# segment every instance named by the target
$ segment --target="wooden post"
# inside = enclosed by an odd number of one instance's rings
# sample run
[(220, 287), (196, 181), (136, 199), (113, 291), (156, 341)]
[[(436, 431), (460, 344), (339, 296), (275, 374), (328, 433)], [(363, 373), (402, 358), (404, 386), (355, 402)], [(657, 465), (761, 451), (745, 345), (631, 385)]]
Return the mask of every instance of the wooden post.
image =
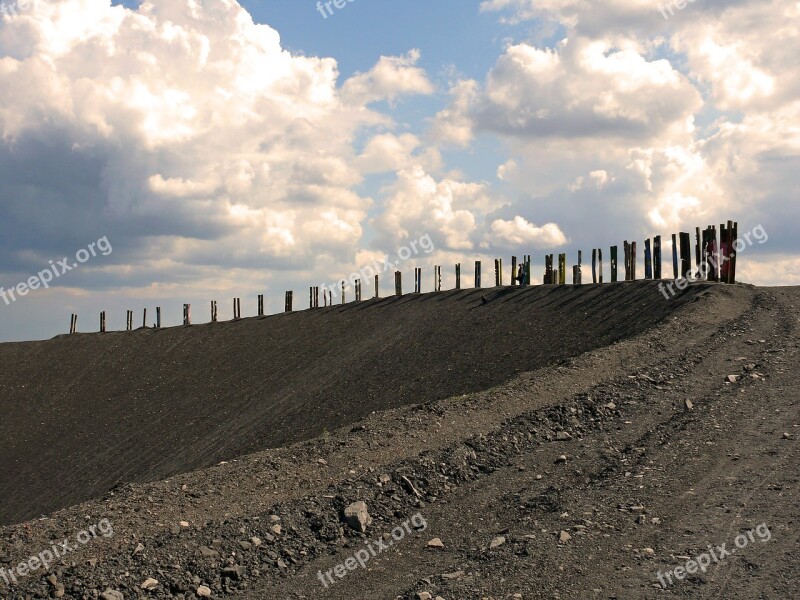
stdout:
[(624, 280), (629, 282), (630, 278), (630, 245), (628, 241), (624, 241), (624, 269), (625, 273)]
[(77, 315), (75, 314), (71, 314), (70, 328), (70, 332), (68, 333), (72, 334), (76, 333), (77, 329)]
[(559, 280), (558, 278), (559, 285), (566, 285), (566, 254), (561, 253), (558, 260), (559, 266)]
[(142, 327), (145, 328), (147, 327), (147, 310), (145, 307), (143, 310), (143, 323)]
[(524, 258), (524, 286), (530, 286), (532, 281), (531, 278), (531, 255), (524, 255), (523, 260)]
[(494, 261), (495, 269), (495, 286), (498, 287), (502, 285), (500, 273), (499, 259), (495, 259)]
[(661, 240), (661, 236), (655, 236), (653, 244), (653, 271), (654, 279), (659, 280), (662, 278), (662, 261)]
[(618, 246), (610, 246), (610, 254), (611, 282), (618, 282)]
[(257, 310), (259, 318), (264, 316), (264, 295), (259, 293), (258, 298), (258, 306)]
[(190, 304), (184, 304), (183, 307), (183, 321), (184, 325), (191, 325), (191, 308)]
[(649, 238), (645, 240), (644, 258), (645, 262), (645, 279), (649, 280), (653, 278), (651, 245), (651, 241)]
[(217, 302), (213, 300), (209, 302), (211, 303), (210, 304), (211, 322), (217, 322)]
[(461, 264), (459, 263), (455, 265), (456, 290), (460, 290), (461, 288)]
[(604, 281), (603, 258), (602, 250), (601, 247), (598, 251), (598, 283), (603, 285)]
[(414, 273), (414, 289), (417, 294), (421, 293), (422, 277), (422, 268), (415, 268)]
[(475, 269), (474, 284), (475, 288), (481, 288), (481, 261), (475, 261)]
[(131, 331), (132, 329), (132, 311), (127, 309), (126, 314), (126, 331)]
[(356, 278), (355, 283), (355, 300), (356, 302), (360, 302), (362, 298), (361, 293), (361, 280)]
[(578, 265), (573, 265), (573, 279), (572, 283), (575, 287), (576, 286), (580, 285), (580, 269)]
[(100, 314), (100, 332), (105, 334), (106, 330), (106, 314), (103, 310)]
[(738, 240), (738, 222), (733, 222), (731, 232), (731, 251), (730, 256), (731, 258), (729, 274), (729, 283), (734, 284), (736, 283), (736, 264)]
[(402, 276), (400, 271), (395, 271), (395, 296), (402, 296)]
[(518, 270), (517, 265), (517, 257), (512, 255), (511, 262), (511, 284), (514, 285), (516, 281), (518, 283), (517, 275)]
[(597, 284), (597, 249), (592, 249), (592, 280), (593, 284)]
[[(345, 292), (345, 288), (346, 282), (342, 279), (341, 286), (341, 303), (343, 306), (346, 302)], [(324, 290), (323, 293), (324, 295)]]
[(374, 298), (379, 298), (379, 275), (376, 274), (374, 277)]
[(696, 267), (697, 272), (699, 275), (702, 258), (701, 255), (701, 231), (699, 227), (696, 227), (695, 253), (695, 257)]
[(637, 252), (637, 242), (633, 241), (630, 246), (630, 270), (631, 280), (634, 281), (636, 280)]
[(292, 312), (293, 291), (286, 291), (285, 294), (285, 312)]
[(692, 257), (691, 240), (691, 235), (687, 232), (680, 232), (680, 248), (681, 266), (680, 273), (681, 277), (686, 278), (691, 270)]
[(672, 251), (673, 267), (673, 271), (674, 279), (679, 279), (678, 254), (678, 248), (677, 235), (672, 233)]
[(161, 309), (160, 307), (156, 307), (156, 328), (160, 329), (161, 327)]

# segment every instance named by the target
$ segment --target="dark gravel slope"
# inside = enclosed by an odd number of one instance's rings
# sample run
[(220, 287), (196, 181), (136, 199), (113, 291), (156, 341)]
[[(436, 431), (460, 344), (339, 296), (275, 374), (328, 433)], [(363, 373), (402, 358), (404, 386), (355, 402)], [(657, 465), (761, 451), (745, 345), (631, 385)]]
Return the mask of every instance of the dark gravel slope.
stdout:
[(121, 483), (155, 480), (207, 466), (248, 453), (309, 438), (353, 422), (376, 411), (445, 398), (497, 386), (522, 371), (531, 371), (645, 331), (683, 304), (708, 290), (706, 285), (693, 286), (686, 295), (667, 302), (651, 282), (601, 286), (541, 286), (525, 289), (464, 290), (384, 299), (258, 319), (170, 329), (63, 336), (45, 342), (0, 344), (0, 524), (17, 522), (101, 495)]

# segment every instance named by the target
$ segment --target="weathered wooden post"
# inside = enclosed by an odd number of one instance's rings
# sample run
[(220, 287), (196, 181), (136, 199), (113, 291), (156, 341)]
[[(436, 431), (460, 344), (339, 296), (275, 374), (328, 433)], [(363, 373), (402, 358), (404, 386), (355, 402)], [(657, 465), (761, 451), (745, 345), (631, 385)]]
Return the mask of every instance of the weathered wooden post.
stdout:
[(597, 284), (597, 249), (592, 249), (592, 280), (593, 284)]
[(217, 302), (213, 300), (210, 303), (211, 322), (217, 322)]
[(501, 277), (500, 272), (499, 260), (498, 259), (494, 259), (495, 271), (495, 287), (498, 287), (502, 285)]
[(156, 307), (156, 328), (159, 329), (161, 328), (161, 309), (160, 307)]
[(127, 331), (131, 331), (133, 329), (132, 325), (133, 317), (133, 311), (131, 310), (127, 310), (126, 313), (126, 329)]
[(355, 283), (355, 301), (357, 302), (361, 302), (362, 298), (361, 280), (356, 278)]
[(517, 265), (517, 257), (512, 255), (511, 262), (511, 285), (514, 285), (515, 282), (519, 282), (517, 279), (517, 274), (518, 270)]
[(417, 294), (421, 293), (422, 277), (422, 268), (415, 268), (414, 273), (414, 289)]
[(573, 265), (573, 279), (572, 283), (575, 287), (576, 286), (580, 285), (580, 280), (579, 275), (580, 271), (578, 265)]
[(263, 317), (264, 315), (264, 297), (263, 293), (258, 295), (258, 300), (257, 313), (259, 317)]
[(696, 271), (697, 269), (698, 278), (701, 271), (700, 267), (702, 262), (701, 251), (701, 231), (699, 227), (696, 227), (695, 253)]
[(645, 240), (644, 256), (645, 264), (645, 279), (650, 280), (653, 278), (652, 261), (651, 240), (649, 238)]
[(376, 274), (374, 277), (374, 298), (379, 298), (379, 275)]
[(293, 296), (293, 292), (291, 291), (286, 291), (285, 294), (285, 312), (292, 312)]
[(731, 232), (731, 261), (729, 275), (729, 283), (734, 284), (736, 283), (736, 262), (737, 258), (738, 236), (738, 222), (733, 222)]
[[(343, 305), (346, 303), (345, 290), (346, 283), (343, 279), (341, 282), (341, 304)], [(323, 290), (323, 295), (325, 294), (325, 290)]]
[(456, 280), (455, 289), (460, 291), (461, 287), (461, 265), (462, 264), (458, 263), (455, 266), (455, 276)]
[(524, 273), (523, 271), (524, 279), (524, 286), (530, 286), (532, 281), (531, 278), (531, 255), (523, 255), (524, 265)]
[(618, 246), (610, 246), (610, 254), (611, 282), (618, 282)]
[(435, 285), (434, 287), (435, 291), (440, 292), (442, 289), (442, 266), (435, 266)]
[(234, 320), (237, 320), (241, 318), (241, 310), (240, 299), (238, 298), (234, 298), (233, 301), (233, 316)]
[(105, 334), (106, 330), (106, 314), (103, 310), (100, 314), (100, 332)]
[(672, 251), (673, 267), (673, 271), (674, 279), (679, 279), (678, 254), (678, 248), (677, 235), (672, 233)]
[(653, 269), (654, 279), (659, 280), (662, 278), (662, 259), (661, 240), (661, 236), (657, 235), (654, 239), (653, 246)]
[(475, 269), (474, 284), (475, 288), (481, 288), (481, 261), (475, 261)]
[(624, 243), (624, 261), (625, 281), (630, 281), (630, 245), (627, 239)]
[(601, 247), (598, 251), (598, 280), (599, 284), (604, 284), (604, 280), (603, 257), (602, 250)]
[(402, 276), (400, 271), (395, 271), (395, 296), (402, 296)]
[(70, 332), (68, 333), (72, 334), (76, 333), (77, 329), (77, 315), (75, 314), (71, 314), (70, 328)]
[(183, 324), (186, 325), (191, 325), (191, 308), (190, 304), (184, 304), (183, 307)]
[(631, 280), (634, 281), (636, 280), (637, 252), (637, 242), (635, 241), (630, 244), (630, 270)]
[(691, 242), (691, 235), (687, 232), (680, 232), (680, 245), (681, 267), (680, 274), (681, 272), (681, 277), (686, 278), (691, 270), (692, 257)]
[(559, 270), (559, 280), (558, 278), (559, 285), (566, 285), (566, 253), (561, 253), (558, 258)]
[(143, 323), (142, 327), (145, 328), (147, 327), (147, 310), (145, 307), (143, 310)]

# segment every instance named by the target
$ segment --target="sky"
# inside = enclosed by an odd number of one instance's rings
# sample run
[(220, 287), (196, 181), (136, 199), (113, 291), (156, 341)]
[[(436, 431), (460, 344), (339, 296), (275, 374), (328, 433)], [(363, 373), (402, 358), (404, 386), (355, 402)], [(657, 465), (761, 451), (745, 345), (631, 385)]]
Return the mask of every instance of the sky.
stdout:
[(165, 326), (181, 324), (183, 303), (191, 303), (194, 323), (209, 321), (209, 301), (218, 300), (220, 319), (232, 318), (232, 298), (241, 297), (243, 316), (255, 314), (257, 294), (265, 294), (267, 313), (282, 312), (285, 290), (294, 290), (296, 309), (306, 308), (309, 285), (334, 287), (337, 280), (361, 273), (364, 297), (373, 295), (372, 276), (380, 271), (382, 296), (392, 292), (394, 268), (403, 272), (406, 291), (413, 288), (413, 268), (423, 268), (423, 291), (433, 289), (433, 265), (443, 265), (443, 287), (453, 287), (456, 262), (470, 285), (473, 260), (483, 260), (485, 286), (495, 259), (532, 254), (534, 280), (540, 280), (545, 254), (566, 252), (570, 266), (583, 250), (585, 282), (591, 251), (662, 235), (668, 253), (671, 234), (736, 219), (741, 234), (753, 233), (738, 259), (738, 279), (759, 285), (800, 285), (800, 240), (797, 235), (800, 159), (800, 3), (792, 0), (700, 0), (679, 4), (646, 0), (403, 0), (356, 0), (326, 5), (312, 0), (169, 0), (142, 2), (97, 0), (0, 0), (0, 341), (45, 339), (68, 331), (71, 313), (78, 314), (78, 331), (97, 331), (100, 311), (106, 311), (109, 329), (125, 329), (126, 310), (134, 310), (136, 327), (147, 307), (149, 326), (159, 305)]

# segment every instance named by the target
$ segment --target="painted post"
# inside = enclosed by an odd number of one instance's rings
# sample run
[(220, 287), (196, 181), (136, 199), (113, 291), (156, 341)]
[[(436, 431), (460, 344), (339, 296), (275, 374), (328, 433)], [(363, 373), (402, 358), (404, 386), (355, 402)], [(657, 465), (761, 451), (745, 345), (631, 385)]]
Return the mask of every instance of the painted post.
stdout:
[(652, 263), (651, 241), (649, 238), (645, 240), (644, 258), (645, 262), (645, 279), (649, 280), (653, 278)]
[(661, 240), (661, 236), (655, 236), (653, 244), (653, 263), (654, 279), (659, 280), (662, 278), (662, 261)]

